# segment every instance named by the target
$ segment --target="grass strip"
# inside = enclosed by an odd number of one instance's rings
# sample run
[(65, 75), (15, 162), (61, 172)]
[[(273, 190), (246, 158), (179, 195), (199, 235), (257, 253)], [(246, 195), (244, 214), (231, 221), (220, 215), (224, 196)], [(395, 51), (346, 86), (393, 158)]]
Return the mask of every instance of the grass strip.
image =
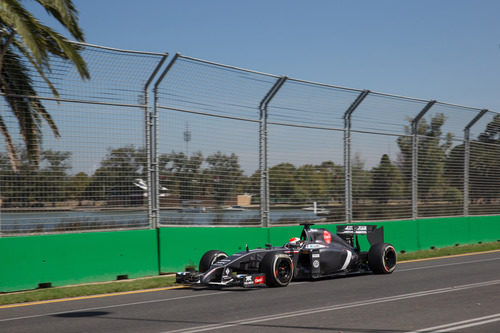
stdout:
[[(166, 287), (176, 285), (175, 280), (175, 276), (169, 275), (164, 276), (160, 276), (118, 281), (71, 286), (57, 287), (19, 292), (0, 294), (0, 305), (42, 301), (65, 298), (113, 293)], [(430, 258), (468, 253), (481, 252), (500, 249), (500, 242), (489, 243), (469, 245), (464, 245), (399, 254), (398, 255), (398, 261)]]
[(459, 245), (451, 247), (439, 248), (419, 251), (401, 254), (398, 254), (398, 261), (413, 260), (418, 259), (422, 259), (446, 256), (469, 253), (480, 252), (495, 250), (500, 249), (500, 242), (493, 242), (491, 243), (476, 244), (466, 245)]
[(149, 277), (131, 280), (127, 280), (71, 286), (57, 287), (40, 289), (18, 292), (0, 294), (0, 305), (19, 303), (43, 301), (48, 300), (75, 297), (113, 293), (166, 287), (176, 285), (175, 280), (175, 276), (168, 275), (166, 276)]

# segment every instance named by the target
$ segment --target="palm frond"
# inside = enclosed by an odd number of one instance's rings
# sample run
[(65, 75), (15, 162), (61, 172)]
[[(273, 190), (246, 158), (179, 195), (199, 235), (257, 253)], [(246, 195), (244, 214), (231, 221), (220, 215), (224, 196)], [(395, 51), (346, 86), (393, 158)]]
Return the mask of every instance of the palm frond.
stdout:
[(62, 58), (70, 60), (74, 65), (78, 71), (82, 79), (89, 79), (90, 75), (88, 71), (86, 63), (79, 53), (79, 48), (67, 40), (66, 38), (55, 31), (48, 27), (44, 27), (41, 31), (41, 34), (45, 43), (46, 50), (51, 53)]
[(22, 62), (19, 56), (11, 51), (8, 51), (4, 60), (5, 64), (2, 69), (0, 77), (0, 89), (10, 107), (10, 109), (17, 119), (21, 137), (25, 143), (29, 156), (30, 164), (35, 167), (38, 166), (40, 158), (41, 132), (42, 120), (46, 120), (56, 137), (60, 135), (57, 127), (41, 103), (36, 97), (36, 92), (33, 87), (31, 78), (27, 69)]
[(59, 94), (57, 90), (50, 80), (49, 80), (44, 71), (33, 58), (29, 52), (24, 46), (23, 44), (16, 41), (14, 44), (19, 51), (24, 55), (35, 69), (43, 80), (45, 81), (49, 88), (52, 92), (54, 96), (54, 97), (58, 98)]
[(8, 157), (10, 161), (12, 168), (13, 171), (16, 172), (19, 170), (21, 162), (20, 161), (19, 156), (16, 149), (7, 127), (2, 117), (0, 115), (0, 132), (4, 138), (6, 143), (7, 149)]
[(54, 121), (51, 116), (46, 110), (41, 103), (39, 99), (34, 99), (34, 97), (31, 101), (32, 108), (36, 110), (36, 113), (40, 115), (47, 123), (51, 129), (55, 137), (57, 138), (61, 137), (60, 133)]
[(37, 2), (47, 10), (47, 12), (60, 22), (71, 34), (73, 37), (79, 41), (84, 41), (84, 33), (80, 28), (78, 24), (78, 18), (77, 16), (78, 12), (76, 8), (73, 4), (71, 0), (37, 0)]
[[(81, 47), (73, 44), (60, 34), (39, 22), (32, 14), (23, 7), (20, 0), (0, 0), (0, 27), (5, 32), (0, 35), (0, 90), (17, 120), (20, 135), (26, 147), (31, 167), (39, 166), (42, 135), (42, 127), (44, 120), (55, 136), (59, 137), (60, 133), (53, 119), (37, 96), (33, 83), (28, 63), (21, 61), (22, 55), (46, 83), (55, 97), (59, 97), (57, 89), (51, 82), (47, 74), (50, 70), (50, 58), (54, 56), (71, 61), (79, 73), (82, 79), (90, 78), (86, 63), (80, 54)], [(71, 0), (34, 0), (39, 4), (52, 16), (67, 29), (72, 36), (80, 41), (84, 41), (84, 35), (78, 24), (77, 11)], [(0, 130), (6, 142), (13, 169), (18, 167), (19, 159), (12, 139), (3, 120), (0, 117)]]
[(42, 39), (40, 35), (43, 25), (32, 15), (16, 0), (2, 0), (0, 8), (0, 17), (4, 24), (15, 30), (26, 45), (30, 50), (36, 60), (40, 64), (48, 64), (48, 55)]

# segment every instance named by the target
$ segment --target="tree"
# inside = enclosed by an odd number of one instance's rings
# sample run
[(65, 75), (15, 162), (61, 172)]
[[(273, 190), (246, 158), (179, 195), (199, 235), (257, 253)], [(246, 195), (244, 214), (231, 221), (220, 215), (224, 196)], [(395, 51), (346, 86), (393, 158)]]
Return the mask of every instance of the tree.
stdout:
[(489, 143), (493, 143), (497, 144), (500, 143), (500, 114), (496, 114), (491, 122), (487, 124), (486, 128), (484, 132), (480, 134), (478, 139), (480, 142)]
[(183, 152), (176, 152), (173, 151), (169, 154), (162, 154), (159, 158), (160, 177), (165, 177), (168, 179), (167, 186), (171, 193), (179, 195), (181, 200), (192, 200), (203, 192), (201, 188), (203, 179), (200, 169), (204, 159), (201, 152), (196, 152), (190, 157), (186, 156)]
[(66, 189), (65, 183), (68, 177), (67, 172), (71, 167), (70, 162), (71, 152), (57, 151), (49, 150), (41, 152), (41, 167), (36, 170), (30, 167), (28, 156), (26, 149), (19, 148), (20, 156), (19, 167), (17, 171), (13, 171), (8, 162), (9, 158), (7, 154), (0, 154), (0, 182), (2, 185), (1, 194), (5, 202), (14, 206), (18, 206), (31, 205), (31, 203), (52, 202), (61, 201), (66, 198)]
[(470, 179), (471, 198), (475, 199), (480, 198), (495, 199), (499, 199), (500, 177), (500, 115), (496, 114), (492, 121), (487, 124), (485, 131), (480, 134), (477, 141), (471, 142)]
[(84, 172), (80, 172), (77, 174), (68, 178), (67, 193), (69, 199), (73, 199), (81, 201), (83, 198), (86, 189), (89, 184), (90, 180), (89, 176)]
[[(487, 124), (485, 130), (478, 136), (477, 140), (471, 140), (470, 145), (469, 176), (470, 192), (469, 199), (491, 199), (499, 197), (500, 177), (500, 165), (498, 162), (500, 159), (500, 115), (495, 115), (491, 122)], [(465, 152), (464, 143), (454, 147), (448, 156), (445, 167), (445, 177), (449, 185), (456, 190), (454, 196), (458, 197), (458, 191), (462, 190), (464, 185), (464, 160)]]
[[(24, 8), (19, 0), (0, 0), (0, 90), (17, 120), (21, 136), (25, 145), (31, 167), (37, 168), (40, 161), (41, 143), (42, 135), (41, 131), (42, 121), (46, 122), (56, 137), (60, 136), (59, 131), (51, 116), (37, 96), (33, 78), (29, 75), (31, 66), (45, 82), (55, 97), (59, 97), (58, 91), (46, 75), (51, 72), (50, 61), (51, 57), (61, 58), (72, 62), (83, 79), (89, 79), (89, 74), (85, 62), (79, 53), (79, 48), (64, 37), (49, 27), (43, 24)], [(35, 0), (46, 10), (49, 15), (53, 17), (78, 41), (84, 41), (84, 35), (78, 24), (77, 11), (71, 0)], [(20, 159), (12, 138), (3, 117), (0, 114), (0, 132), (5, 139), (10, 163), (14, 171), (18, 170), (20, 165)]]
[[(243, 180), (242, 185), (243, 185), (242, 192), (252, 195), (252, 203), (256, 203), (260, 202), (260, 189), (261, 175), (260, 170), (256, 170), (250, 177), (247, 177), (243, 176)], [(273, 196), (273, 190), (271, 187), (270, 191), (271, 191), (270, 195)]]
[(344, 173), (342, 165), (336, 165), (331, 161), (325, 161), (319, 166), (323, 181), (326, 185), (326, 195), (329, 201), (333, 199), (343, 201), (345, 196), (344, 187)]
[(371, 178), (370, 171), (364, 169), (364, 163), (361, 159), (360, 154), (356, 153), (353, 158), (351, 163), (352, 165), (352, 195), (354, 203), (357, 201), (361, 201), (367, 199), (369, 191), (371, 184)]
[[(440, 113), (436, 113), (428, 123), (426, 119), (421, 119), (418, 125), (417, 131), (418, 139), (418, 188), (419, 198), (429, 198), (442, 190), (445, 181), (444, 176), (444, 168), (445, 162), (452, 144), (452, 135), (448, 132), (443, 139), (441, 128), (444, 124), (445, 120), (444, 114)], [(412, 167), (412, 140), (410, 127), (405, 125), (405, 131), (407, 135), (399, 137), (397, 141), (400, 151), (398, 158), (398, 165), (409, 193), (411, 185)]]
[(213, 192), (217, 205), (223, 205), (225, 201), (231, 197), (240, 185), (242, 181), (243, 172), (240, 167), (237, 154), (232, 153), (230, 156), (223, 154), (220, 151), (207, 157), (206, 161), (210, 166), (205, 170), (205, 174), (213, 180)]
[(101, 165), (96, 171), (92, 177), (86, 191), (86, 198), (96, 200), (108, 200), (111, 196), (118, 200), (122, 200), (126, 205), (129, 197), (143, 194), (139, 188), (134, 185), (135, 179), (146, 177), (146, 154), (144, 148), (136, 148), (132, 145), (127, 146), (115, 149), (109, 149), (109, 152), (101, 163)]
[(297, 171), (294, 165), (290, 163), (281, 163), (274, 166), (269, 169), (269, 173), (270, 193), (271, 201), (283, 203), (290, 203), (295, 195), (296, 185), (295, 176)]
[(71, 152), (65, 152), (49, 150), (41, 152), (41, 167), (38, 172), (40, 197), (47, 201), (55, 202), (56, 201), (62, 201), (66, 199), (66, 195), (65, 191), (67, 176), (67, 172), (71, 167), (70, 161), (71, 157)]
[(372, 172), (371, 197), (377, 201), (382, 203), (386, 203), (393, 199), (397, 199), (401, 197), (403, 192), (403, 186), (401, 176), (399, 170), (392, 164), (388, 155), (384, 154), (382, 157), (378, 167), (373, 168)]

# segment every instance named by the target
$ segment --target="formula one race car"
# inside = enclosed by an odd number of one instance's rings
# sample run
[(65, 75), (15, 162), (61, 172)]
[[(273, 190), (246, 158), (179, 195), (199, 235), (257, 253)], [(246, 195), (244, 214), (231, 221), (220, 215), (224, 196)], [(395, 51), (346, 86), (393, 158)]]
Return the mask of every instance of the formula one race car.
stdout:
[[(396, 252), (393, 246), (383, 242), (383, 227), (378, 228), (373, 225), (349, 225), (337, 226), (337, 235), (325, 229), (312, 229), (310, 224), (303, 224), (304, 228), (300, 238), (294, 237), (282, 247), (271, 247), (268, 243), (264, 249), (245, 250), (229, 256), (225, 253), (217, 250), (208, 251), (202, 256), (199, 266), (199, 272), (181, 272), (176, 274), (176, 282), (183, 283), (219, 286), (233, 286), (254, 287), (258, 286), (281, 287), (287, 286), (291, 280), (308, 279), (314, 279), (354, 273), (365, 273), (388, 274), (393, 272), (396, 266)], [(360, 251), (358, 235), (366, 235), (371, 248), (366, 252)]]

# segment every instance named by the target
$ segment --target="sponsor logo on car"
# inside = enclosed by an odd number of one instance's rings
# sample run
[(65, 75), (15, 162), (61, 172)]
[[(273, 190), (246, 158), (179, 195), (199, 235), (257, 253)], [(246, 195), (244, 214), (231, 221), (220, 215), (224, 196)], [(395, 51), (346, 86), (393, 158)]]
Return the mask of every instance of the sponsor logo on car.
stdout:
[(265, 276), (257, 276), (256, 278), (255, 276), (254, 282), (257, 286), (257, 284), (261, 284), (265, 283)]
[(305, 247), (308, 249), (311, 249), (326, 248), (327, 246), (323, 244), (309, 244)]

